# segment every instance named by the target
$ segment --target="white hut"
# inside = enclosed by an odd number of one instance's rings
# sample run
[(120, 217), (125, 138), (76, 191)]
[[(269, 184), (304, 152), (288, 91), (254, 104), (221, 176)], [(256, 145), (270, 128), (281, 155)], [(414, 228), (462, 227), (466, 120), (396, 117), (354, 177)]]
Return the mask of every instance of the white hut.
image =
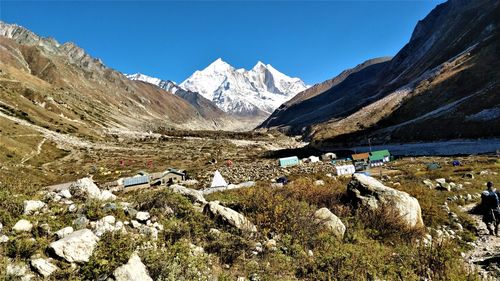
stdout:
[(309, 157), (308, 158), (310, 163), (315, 163), (320, 161), (320, 158), (316, 156), (311, 156)]
[(355, 169), (354, 165), (350, 164), (351, 165), (343, 165), (335, 166), (336, 172), (336, 174), (340, 176), (341, 175), (348, 175), (353, 174), (355, 173)]

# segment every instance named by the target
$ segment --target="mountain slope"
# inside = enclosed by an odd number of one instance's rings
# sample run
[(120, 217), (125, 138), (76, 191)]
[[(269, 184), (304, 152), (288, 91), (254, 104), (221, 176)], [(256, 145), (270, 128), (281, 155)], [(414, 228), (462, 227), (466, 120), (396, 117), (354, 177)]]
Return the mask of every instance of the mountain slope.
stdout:
[(495, 137), (500, 136), (499, 94), (500, 62), (499, 24), (500, 16), (499, 2), (490, 0), (473, 1), (453, 0), (439, 5), (427, 16), (417, 24), (409, 42), (396, 56), (389, 61), (377, 63), (350, 74), (341, 82), (320, 94), (279, 109), (262, 126), (268, 128), (274, 127), (293, 133), (303, 133), (314, 140), (312, 145), (335, 147), (365, 144), (369, 138), (374, 143), (425, 141), (460, 138)]
[(150, 129), (152, 124), (187, 129), (222, 129), (226, 123), (225, 116), (212, 116), (208, 119), (203, 118), (203, 114), (183, 99), (147, 83), (130, 80), (120, 73), (105, 66), (100, 60), (93, 58), (82, 49), (71, 43), (60, 44), (53, 39), (43, 38), (20, 26), (0, 22), (0, 70), (1, 104), (3, 113), (22, 112), (33, 122), (45, 127), (66, 132), (99, 135), (98, 131), (109, 128)]
[(251, 117), (260, 117), (268, 115), (276, 108), (299, 92), (307, 88), (307, 87), (300, 79), (288, 77), (277, 70), (270, 65), (259, 62), (250, 70), (240, 69), (236, 69), (221, 59), (218, 59), (203, 70), (197, 71), (191, 76), (179, 85), (182, 88), (190, 91), (199, 93), (206, 98), (214, 102), (217, 106), (223, 110), (240, 116)]
[[(139, 73), (130, 75), (126, 75), (130, 80), (141, 81), (151, 84), (155, 85), (170, 93), (175, 95), (183, 99), (192, 105), (199, 113), (203, 118), (210, 119), (221, 117), (224, 116), (227, 120), (232, 119), (232, 117), (220, 109), (213, 103), (197, 93), (185, 90), (179, 87), (175, 82), (168, 80), (164, 80)], [(236, 120), (233, 121), (236, 123)]]

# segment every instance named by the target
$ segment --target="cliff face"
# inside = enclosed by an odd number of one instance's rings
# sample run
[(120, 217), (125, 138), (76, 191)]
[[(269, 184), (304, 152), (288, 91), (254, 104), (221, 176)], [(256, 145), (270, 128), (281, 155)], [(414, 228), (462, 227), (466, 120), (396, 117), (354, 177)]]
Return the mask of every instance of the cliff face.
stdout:
[(461, 138), (496, 137), (500, 136), (499, 112), (500, 100), (499, 90), (500, 56), (499, 30), (500, 10), (498, 1), (485, 0), (479, 1), (461, 1), (457, 0), (438, 5), (430, 14), (417, 24), (408, 44), (389, 61), (373, 64), (349, 75), (339, 83), (327, 90), (308, 99), (277, 110), (262, 126), (268, 128), (276, 128), (292, 133), (302, 133), (313, 139), (314, 145), (352, 145), (364, 143), (370, 137), (374, 143), (383, 143), (399, 141), (413, 141)]

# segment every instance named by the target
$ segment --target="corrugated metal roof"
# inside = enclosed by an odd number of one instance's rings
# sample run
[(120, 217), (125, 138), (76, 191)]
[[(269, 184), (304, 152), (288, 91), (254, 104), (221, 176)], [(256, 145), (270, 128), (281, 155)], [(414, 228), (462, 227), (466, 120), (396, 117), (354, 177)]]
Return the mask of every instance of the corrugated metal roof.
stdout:
[(150, 176), (139, 176), (139, 177), (135, 177), (125, 178), (123, 181), (123, 183), (124, 187), (136, 185), (140, 184), (144, 184), (149, 183)]
[(384, 157), (386, 156), (390, 156), (390, 152), (387, 150), (380, 150), (378, 151), (374, 151), (370, 153), (372, 157), (373, 156), (380, 156)]

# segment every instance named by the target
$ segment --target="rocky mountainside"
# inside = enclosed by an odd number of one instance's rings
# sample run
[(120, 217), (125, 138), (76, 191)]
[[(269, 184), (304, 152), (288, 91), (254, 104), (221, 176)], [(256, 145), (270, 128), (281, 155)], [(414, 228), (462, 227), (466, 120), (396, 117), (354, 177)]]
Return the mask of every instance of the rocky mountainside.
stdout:
[(298, 78), (292, 78), (287, 76), (280, 72), (270, 65), (259, 62), (250, 70), (240, 69), (236, 69), (219, 58), (203, 70), (197, 71), (190, 77), (180, 84), (180, 88), (199, 93), (207, 99), (212, 101), (220, 108), (225, 111), (241, 116), (267, 116), (275, 109), (301, 91), (305, 90), (308, 86)]
[[(498, 94), (500, 73), (500, 11), (499, 2), (490, 0), (473, 1), (451, 0), (438, 6), (427, 16), (417, 24), (409, 42), (390, 60), (376, 61), (354, 71), (321, 93), (315, 93), (298, 100), (289, 102), (278, 109), (261, 127), (266, 128), (277, 128), (292, 134), (303, 134), (313, 139), (313, 144), (322, 147), (341, 147), (364, 144), (370, 139), (372, 144), (381, 144), (395, 142), (430, 141), (450, 139), (500, 137), (500, 98)], [(323, 89), (318, 84), (316, 88)]]
[(247, 126), (242, 122), (237, 121), (234, 117), (218, 108), (215, 104), (197, 93), (185, 90), (179, 87), (175, 82), (168, 80), (164, 80), (157, 78), (152, 77), (139, 73), (130, 75), (126, 75), (130, 80), (141, 81), (151, 84), (155, 85), (168, 92), (180, 97), (192, 105), (199, 113), (203, 118), (208, 119), (213, 119), (219, 117), (225, 116), (225, 119), (229, 120), (233, 120), (234, 125), (232, 129), (251, 129), (256, 126)]
[(20, 116), (34, 124), (62, 132), (98, 135), (100, 130), (116, 128), (138, 130), (150, 129), (156, 124), (166, 127), (189, 129), (219, 129), (232, 128), (234, 121), (221, 111), (208, 113), (203, 109), (195, 107), (182, 98), (171, 94), (151, 84), (130, 80), (119, 72), (107, 67), (98, 59), (92, 57), (73, 43), (61, 44), (51, 38), (43, 38), (20, 26), (0, 22), (0, 101), (0, 109), (3, 114)]

